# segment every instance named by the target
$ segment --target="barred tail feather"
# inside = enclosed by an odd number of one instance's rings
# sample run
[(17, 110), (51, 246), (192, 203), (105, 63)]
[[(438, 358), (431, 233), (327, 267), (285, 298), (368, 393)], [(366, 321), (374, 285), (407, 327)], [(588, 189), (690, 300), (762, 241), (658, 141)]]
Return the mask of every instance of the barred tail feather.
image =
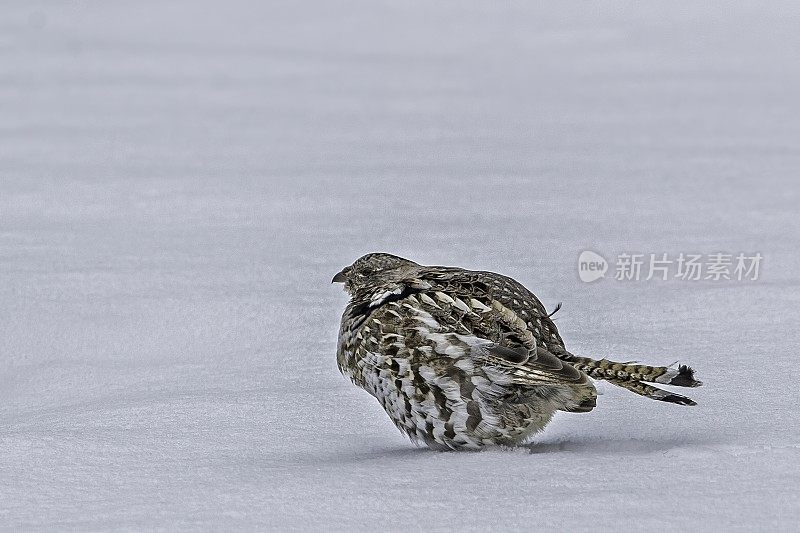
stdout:
[(694, 401), (681, 395), (668, 392), (643, 382), (647, 382), (684, 387), (697, 387), (703, 384), (694, 377), (694, 370), (686, 365), (679, 365), (677, 368), (614, 362), (606, 359), (597, 360), (585, 357), (579, 357), (565, 351), (556, 355), (563, 360), (568, 362), (594, 379), (603, 379), (640, 395), (661, 401), (686, 405), (697, 405)]
[(646, 383), (634, 381), (625, 381), (613, 379), (608, 379), (609, 382), (642, 396), (655, 400), (691, 406), (697, 405), (696, 402), (685, 396), (660, 389)]
[(694, 370), (685, 364), (676, 368), (613, 362), (606, 359), (597, 360), (585, 357), (580, 357), (569, 354), (558, 354), (558, 357), (570, 363), (578, 369), (596, 379), (651, 382), (686, 387), (696, 387), (702, 385), (702, 382), (694, 378)]

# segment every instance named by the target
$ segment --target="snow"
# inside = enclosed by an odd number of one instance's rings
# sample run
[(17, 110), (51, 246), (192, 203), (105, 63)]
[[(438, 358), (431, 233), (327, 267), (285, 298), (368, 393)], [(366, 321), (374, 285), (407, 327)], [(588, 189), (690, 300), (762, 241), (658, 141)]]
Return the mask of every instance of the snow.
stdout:
[[(800, 343), (800, 216), (799, 9), (792, 2), (575, 3), (534, 6), (527, 3), (371, 2), (296, 4), (289, 2), (4, 2), (0, 20), (0, 529), (27, 530), (429, 529), (791, 531), (800, 517), (800, 395), (795, 374)], [(706, 386), (688, 392), (700, 404), (693, 408), (653, 402), (607, 385), (591, 414), (559, 414), (529, 448), (455, 454), (416, 449), (395, 429), (376, 401), (344, 379), (335, 368), (336, 331), (346, 297), (329, 279), (343, 266), (369, 251), (388, 251), (425, 263), (494, 270), (520, 279), (551, 308), (563, 301), (557, 322), (569, 349), (580, 354), (693, 365)], [(583, 249), (603, 253), (762, 252), (762, 276), (756, 281), (579, 281), (575, 261)]]

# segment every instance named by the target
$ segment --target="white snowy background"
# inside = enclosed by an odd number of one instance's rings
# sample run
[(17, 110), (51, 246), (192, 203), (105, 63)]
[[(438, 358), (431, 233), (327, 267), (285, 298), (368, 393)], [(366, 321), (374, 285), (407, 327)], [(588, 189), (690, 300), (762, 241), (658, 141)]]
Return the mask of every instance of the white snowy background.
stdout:
[[(352, 529), (792, 531), (800, 519), (800, 394), (797, 377), (800, 334), (800, 9), (795, 2), (557, 2), (544, 7), (525, 2), (68, 2), (4, 1), (0, 10), (0, 528), (7, 530)], [(591, 414), (560, 414), (529, 448), (458, 454), (417, 449), (396, 430), (375, 400), (337, 373), (335, 339), (346, 295), (329, 281), (339, 269), (369, 251), (390, 251), (424, 263), (493, 270), (518, 278), (551, 308), (563, 301), (557, 323), (570, 350), (590, 356), (693, 364), (706, 386), (689, 391), (698, 407), (661, 404), (607, 386)], [(587, 247), (612, 258), (621, 252), (762, 252), (762, 275), (758, 281), (579, 282), (575, 259)]]

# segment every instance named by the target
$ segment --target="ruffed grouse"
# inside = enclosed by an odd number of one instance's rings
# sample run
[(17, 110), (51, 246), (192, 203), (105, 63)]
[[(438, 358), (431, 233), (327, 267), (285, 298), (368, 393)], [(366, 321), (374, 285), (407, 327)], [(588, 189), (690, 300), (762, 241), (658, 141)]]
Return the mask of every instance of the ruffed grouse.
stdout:
[(544, 427), (556, 411), (587, 412), (595, 408), (596, 390), (590, 378), (602, 379), (652, 399), (686, 405), (695, 405), (689, 398), (660, 389), (646, 382), (692, 387), (700, 385), (687, 365), (672, 368), (623, 363), (579, 357), (567, 352), (555, 326), (538, 298), (515, 280), (495, 273), (436, 266), (424, 266), (390, 254), (376, 253), (363, 256), (337, 274), (332, 281), (342, 283), (351, 297), (342, 317), (337, 356), (338, 368), (359, 386), (377, 398), (397, 427), (415, 442), (423, 442), (434, 449), (475, 449), (494, 444), (517, 445)]

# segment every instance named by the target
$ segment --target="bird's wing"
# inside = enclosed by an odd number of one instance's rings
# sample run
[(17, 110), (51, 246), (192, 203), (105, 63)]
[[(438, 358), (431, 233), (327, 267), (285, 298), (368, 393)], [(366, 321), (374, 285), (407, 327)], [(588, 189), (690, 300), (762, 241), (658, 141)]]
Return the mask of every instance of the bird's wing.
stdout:
[(408, 296), (400, 301), (391, 303), (379, 316), (378, 321), (384, 322), (393, 316), (402, 321), (398, 331), (414, 332), (404, 338), (404, 344), (409, 348), (416, 348), (427, 354), (429, 359), (449, 358), (448, 364), (477, 365), (490, 372), (506, 376), (502, 381), (508, 385), (529, 386), (548, 384), (582, 384), (589, 383), (588, 377), (582, 372), (559, 359), (542, 346), (538, 345), (536, 337), (524, 320), (498, 302), (490, 299), (483, 302), (459, 292), (425, 291)]
[[(358, 370), (349, 374), (354, 380), (377, 381), (387, 390), (401, 390), (410, 396), (421, 392), (424, 399), (430, 390), (436, 400), (449, 408), (469, 398), (494, 398), (510, 404), (527, 403), (534, 399), (547, 402), (564, 411), (586, 412), (594, 407), (596, 395), (594, 387), (586, 375), (538, 345), (536, 339), (523, 322), (498, 303), (487, 300), (491, 307), (475, 298), (469, 298), (462, 294), (422, 290), (397, 300), (389, 300), (375, 308), (370, 309), (360, 322), (360, 326), (345, 337), (358, 339), (354, 346), (354, 362), (339, 367), (357, 366)], [(390, 377), (395, 385), (391, 387), (383, 382)]]
[(511, 384), (521, 386), (530, 386), (560, 384), (585, 384), (590, 383), (587, 375), (561, 360), (543, 348), (539, 347), (532, 353), (522, 348), (510, 348), (476, 337), (467, 337), (451, 334), (437, 334), (437, 341), (443, 343), (445, 351), (452, 346), (457, 346), (464, 343), (472, 344), (469, 356), (484, 366), (507, 375)]
[(530, 291), (514, 279), (493, 272), (473, 271), (448, 267), (432, 267), (422, 272), (422, 279), (431, 283), (434, 288), (439, 288), (448, 293), (468, 291), (473, 298), (494, 300), (522, 320), (537, 338), (552, 352), (559, 353), (564, 344), (555, 325), (540, 300)]

